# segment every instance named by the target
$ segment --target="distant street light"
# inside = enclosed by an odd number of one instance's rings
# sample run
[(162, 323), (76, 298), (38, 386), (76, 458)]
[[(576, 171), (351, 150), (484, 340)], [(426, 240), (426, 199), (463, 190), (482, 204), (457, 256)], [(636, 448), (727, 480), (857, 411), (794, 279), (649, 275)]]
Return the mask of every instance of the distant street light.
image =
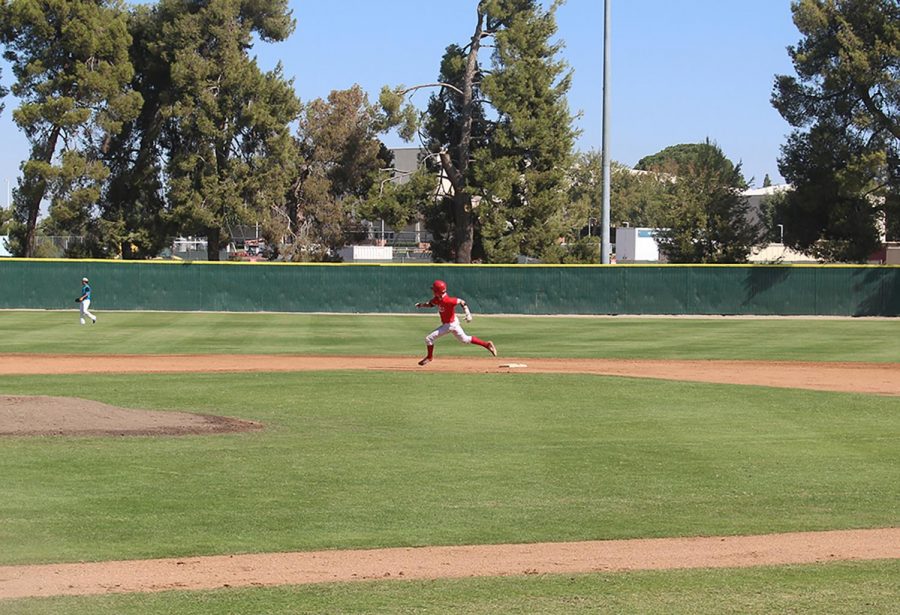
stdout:
[(779, 243), (783, 245), (784, 230), (784, 226), (781, 224), (777, 224), (777, 228), (778, 227), (780, 232), (780, 236)]

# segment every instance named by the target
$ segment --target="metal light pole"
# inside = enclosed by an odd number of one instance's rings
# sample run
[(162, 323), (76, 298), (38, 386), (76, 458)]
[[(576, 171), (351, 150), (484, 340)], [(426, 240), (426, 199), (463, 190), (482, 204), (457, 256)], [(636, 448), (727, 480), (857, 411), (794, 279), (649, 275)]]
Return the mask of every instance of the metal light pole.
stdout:
[(610, 52), (611, 48), (610, 33), (610, 6), (611, 0), (604, 0), (604, 41), (603, 64), (603, 105), (602, 128), (602, 152), (603, 174), (602, 198), (601, 247), (601, 264), (609, 264), (610, 256), (610, 162), (609, 145), (610, 135), (609, 131), (610, 105)]

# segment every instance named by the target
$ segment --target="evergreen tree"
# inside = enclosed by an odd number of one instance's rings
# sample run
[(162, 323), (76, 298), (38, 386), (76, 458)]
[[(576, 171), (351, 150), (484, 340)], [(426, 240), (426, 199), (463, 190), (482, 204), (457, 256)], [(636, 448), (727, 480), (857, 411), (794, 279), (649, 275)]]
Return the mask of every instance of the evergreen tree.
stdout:
[(552, 41), (556, 34), (555, 10), (561, 4), (555, 1), (546, 12), (537, 0), (494, 0), (487, 3), (487, 15), (503, 25), (496, 34), (492, 71), (484, 77), (482, 88), (500, 116), (489, 147), (475, 154), (476, 177), (483, 186), (485, 207), (480, 217), (486, 259), (491, 262), (513, 262), (519, 254), (537, 258), (547, 262), (560, 262), (565, 255), (558, 241), (566, 234), (563, 208), (565, 204), (564, 175), (570, 161), (575, 135), (566, 98), (572, 80), (565, 63), (557, 58), (563, 43)]
[(656, 237), (660, 248), (670, 262), (683, 263), (733, 263), (746, 262), (753, 248), (763, 242), (764, 231), (749, 210), (749, 203), (741, 193), (748, 185), (742, 174), (740, 164), (736, 165), (726, 158), (719, 147), (708, 142), (701, 144), (691, 144), (671, 147), (641, 161), (646, 170), (657, 173), (668, 197), (666, 205), (661, 208), (659, 222), (662, 228)]
[[(636, 170), (648, 171), (658, 173), (665, 173), (671, 170), (688, 169), (698, 166), (702, 163), (707, 163), (712, 159), (718, 159), (717, 164), (722, 166), (722, 171), (732, 175), (735, 167), (734, 163), (722, 154), (721, 150), (707, 139), (704, 143), (679, 144), (667, 147), (657, 153), (641, 158), (635, 166)], [(746, 189), (749, 185), (740, 172), (735, 177), (739, 188)]]
[[(439, 92), (430, 98), (424, 124), (425, 146), (432, 155), (426, 161), (425, 169), (430, 170), (447, 179), (452, 188), (449, 193), (422, 200), (421, 212), (434, 239), (432, 247), (433, 259), (441, 261), (471, 262), (475, 245), (475, 231), (477, 220), (473, 197), (481, 198), (471, 164), (476, 152), (486, 147), (490, 126), (486, 120), (482, 93), (480, 86), (483, 76), (478, 60), (482, 39), (494, 31), (484, 29), (484, 14), (479, 6), (477, 24), (469, 46), (466, 50), (454, 44), (448, 47), (442, 60), (439, 81), (454, 87), (441, 87)], [(478, 250), (475, 255), (480, 258), (484, 255)]]
[(788, 49), (797, 76), (776, 76), (772, 104), (795, 129), (783, 147), (778, 168), (795, 189), (786, 195), (783, 210), (786, 244), (828, 261), (864, 261), (878, 245), (880, 228), (886, 216), (889, 236), (897, 232), (900, 209), (900, 4), (895, 0), (800, 0), (792, 3), (794, 22), (803, 37), (799, 44)]
[(284, 80), (280, 66), (264, 74), (249, 55), (254, 35), (266, 41), (282, 41), (290, 34), (294, 25), (285, 0), (162, 0), (160, 7), (174, 18), (163, 26), (161, 59), (169, 65), (171, 87), (161, 111), (165, 120), (162, 135), (168, 183), (167, 202), (170, 219), (182, 233), (207, 236), (209, 260), (219, 260), (219, 250), (229, 242), (231, 225), (259, 222), (267, 225), (273, 211), (272, 204), (282, 204), (290, 183), (296, 152), (288, 126), (298, 116), (300, 107), (289, 81)]
[[(565, 258), (560, 242), (566, 234), (564, 182), (575, 134), (565, 98), (571, 82), (564, 62), (557, 59), (562, 43), (552, 41), (556, 33), (555, 11), (562, 2), (553, 2), (546, 11), (538, 0), (481, 0), (477, 5), (475, 29), (467, 47), (449, 46), (442, 62), (439, 83), (440, 93), (431, 99), (425, 129), (426, 145), (440, 163), (440, 172), (452, 187), (450, 195), (426, 205), (425, 217), (435, 237), (434, 256), (466, 263), (479, 258), (492, 262), (511, 262), (521, 254), (556, 262)], [(409, 107), (401, 107), (401, 98), (415, 87), (383, 91), (381, 100), (389, 124), (406, 123), (405, 134), (411, 135)], [(482, 70), (478, 56), (487, 38), (494, 39), (490, 70)]]
[[(464, 263), (472, 262), (477, 218), (475, 203), (481, 198), (475, 185), (471, 164), (475, 149), (485, 144), (478, 137), (488, 129), (483, 120), (484, 114), (480, 82), (483, 77), (478, 57), (484, 40), (494, 35), (500, 24), (489, 20), (487, 2), (483, 0), (476, 7), (476, 26), (467, 46), (449, 45), (442, 60), (438, 83), (391, 90), (386, 87), (381, 92), (380, 103), (385, 113), (384, 128), (400, 125), (400, 135), (409, 140), (424, 123), (424, 143), (431, 155), (427, 157), (425, 169), (433, 170), (451, 186), (449, 191), (424, 200), (404, 203), (408, 212), (419, 210), (434, 238), (432, 245), (433, 258), (438, 261), (449, 260)], [(439, 87), (439, 93), (431, 97), (424, 121), (420, 121), (411, 105), (402, 106), (403, 99), (408, 93), (424, 87)], [(395, 193), (417, 198), (408, 189)]]
[(37, 218), (44, 198), (50, 199), (50, 211), (59, 227), (78, 232), (88, 225), (102, 185), (109, 172), (101, 158), (110, 146), (110, 137), (138, 112), (142, 97), (128, 87), (133, 75), (133, 69), (127, 53), (130, 42), (125, 9), (119, 0), (11, 0), (4, 4), (1, 38), (5, 46), (4, 58), (9, 61), (16, 79), (11, 91), (23, 102), (13, 113), (14, 120), (31, 143), (31, 156), (24, 162), (18, 188), (15, 192), (15, 227), (12, 231), (12, 249), (17, 255), (30, 256), (34, 255)]
[(139, 5), (129, 13), (129, 29), (132, 39), (129, 56), (136, 71), (130, 87), (142, 96), (143, 102), (139, 114), (133, 119), (123, 123), (121, 130), (111, 138), (111, 145), (102, 157), (111, 171), (100, 196), (98, 216), (89, 227), (85, 250), (89, 255), (120, 254), (123, 259), (149, 258), (157, 255), (167, 244), (173, 231), (166, 218), (161, 135), (163, 120), (161, 108), (170, 91), (169, 68), (160, 55), (163, 25), (175, 16), (166, 14), (160, 6)]

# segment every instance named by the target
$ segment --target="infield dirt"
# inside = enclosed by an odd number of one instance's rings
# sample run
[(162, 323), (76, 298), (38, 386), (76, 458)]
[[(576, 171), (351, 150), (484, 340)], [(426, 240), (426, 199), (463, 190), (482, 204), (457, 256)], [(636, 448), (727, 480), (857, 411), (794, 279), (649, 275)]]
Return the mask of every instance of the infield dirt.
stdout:
[[(485, 373), (573, 373), (806, 389), (892, 395), (900, 395), (900, 365), (889, 363), (834, 363), (703, 360), (575, 359), (464, 357), (441, 357), (424, 367), (416, 365), (418, 357), (255, 355), (46, 355), (9, 354), (0, 356), (0, 374), (214, 372), (360, 370)], [(505, 368), (500, 366), (512, 363), (523, 364), (527, 367)]]

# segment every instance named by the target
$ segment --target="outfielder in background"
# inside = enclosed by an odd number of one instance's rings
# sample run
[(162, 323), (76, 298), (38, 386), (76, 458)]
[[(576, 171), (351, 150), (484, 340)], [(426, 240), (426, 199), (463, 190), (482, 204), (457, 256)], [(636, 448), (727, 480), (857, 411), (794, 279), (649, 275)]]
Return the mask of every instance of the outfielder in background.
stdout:
[(86, 324), (85, 317), (89, 317), (94, 325), (98, 319), (88, 310), (91, 302), (91, 288), (87, 277), (82, 277), (82, 285), (81, 296), (80, 296), (74, 300), (80, 304), (80, 324), (82, 325)]
[(461, 343), (468, 344), (472, 343), (486, 348), (493, 356), (497, 356), (496, 347), (492, 341), (484, 341), (474, 336), (468, 336), (462, 328), (456, 315), (456, 307), (460, 306), (464, 310), (466, 322), (470, 322), (472, 318), (469, 308), (463, 299), (449, 296), (447, 292), (447, 284), (441, 280), (435, 280), (432, 286), (433, 298), (426, 302), (417, 303), (415, 307), (420, 308), (438, 307), (442, 324), (425, 337), (427, 356), (418, 362), (419, 366), (424, 366), (433, 360), (434, 343), (436, 339), (448, 333), (452, 333)]

